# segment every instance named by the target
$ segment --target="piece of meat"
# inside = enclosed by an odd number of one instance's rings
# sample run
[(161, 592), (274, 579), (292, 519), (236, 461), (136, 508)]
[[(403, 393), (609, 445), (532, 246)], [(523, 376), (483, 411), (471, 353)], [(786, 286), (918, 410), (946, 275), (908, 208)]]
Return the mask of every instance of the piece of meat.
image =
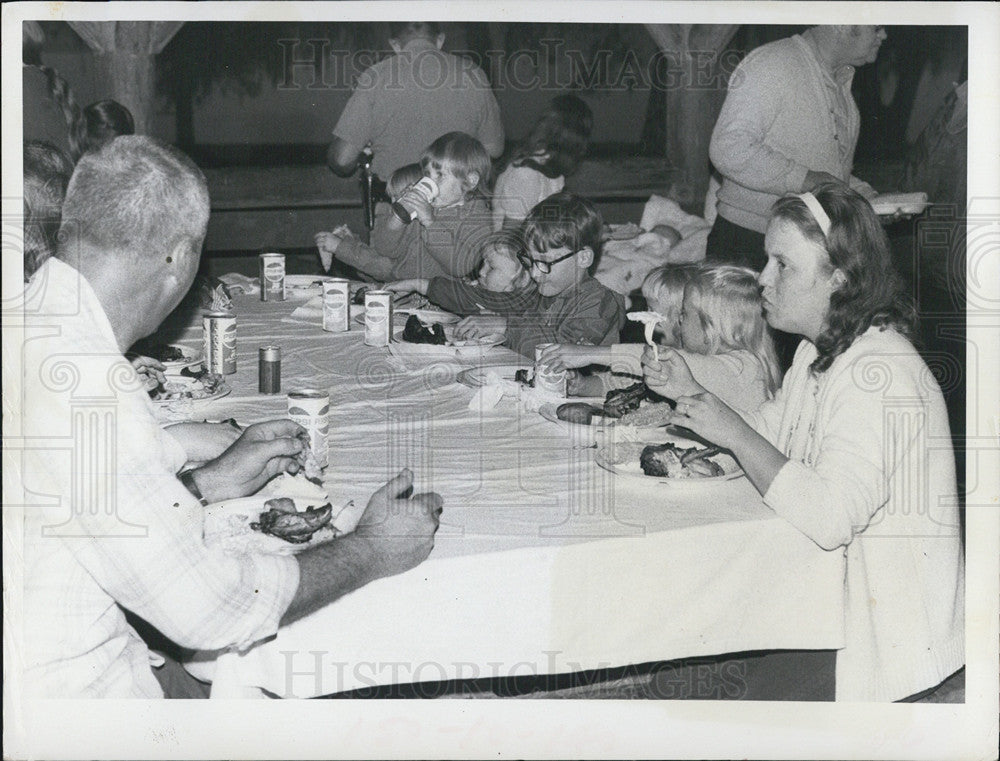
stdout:
[(412, 343), (420, 343), (438, 345), (444, 345), (447, 341), (442, 325), (439, 323), (434, 323), (429, 326), (424, 324), (415, 314), (411, 314), (407, 320), (402, 335), (403, 340)]
[(585, 403), (568, 403), (557, 406), (556, 413), (558, 419), (573, 423), (584, 425), (590, 425), (595, 414), (600, 415), (600, 411), (592, 405)]
[(611, 417), (620, 418), (626, 413), (639, 407), (640, 403), (646, 396), (648, 392), (647, 386), (642, 381), (622, 389), (613, 389), (606, 394), (604, 406), (605, 414)]
[(722, 467), (708, 458), (709, 454), (702, 455), (701, 452), (708, 451), (695, 448), (681, 448), (671, 443), (660, 445), (649, 445), (644, 448), (640, 456), (640, 465), (644, 473), (649, 476), (663, 477), (680, 479), (684, 478), (717, 477), (724, 474)]
[(295, 544), (302, 544), (308, 542), (316, 532), (328, 524), (332, 517), (332, 505), (328, 503), (319, 507), (309, 507), (306, 511), (300, 512), (296, 511), (294, 501), (286, 498), (279, 498), (266, 501), (265, 505), (268, 509), (261, 513), (257, 521), (249, 525), (253, 529)]

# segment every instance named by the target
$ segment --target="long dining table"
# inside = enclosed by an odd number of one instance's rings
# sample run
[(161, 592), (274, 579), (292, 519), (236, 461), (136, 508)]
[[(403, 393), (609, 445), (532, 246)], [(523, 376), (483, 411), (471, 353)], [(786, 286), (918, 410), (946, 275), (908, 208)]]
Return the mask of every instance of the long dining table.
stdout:
[[(354, 317), (349, 332), (324, 332), (313, 292), (305, 289), (282, 302), (262, 302), (257, 295), (237, 294), (237, 370), (226, 378), (228, 396), (164, 409), (165, 419), (235, 419), (243, 424), (286, 416), (288, 391), (308, 387), (330, 393), (329, 463), (322, 480), (333, 504), (365, 504), (372, 493), (406, 466), (414, 472), (416, 492), (435, 491), (444, 498), (444, 512), (429, 559), (408, 572), (374, 582), (279, 630), (276, 636), (245, 651), (200, 654), (188, 669), (213, 683), (212, 697), (254, 696), (313, 697), (370, 686), (472, 678), (559, 674), (681, 658), (758, 650), (839, 648), (843, 646), (844, 552), (824, 551), (769, 509), (747, 479), (677, 483), (610, 472), (596, 463), (593, 434), (579, 426), (550, 420), (512, 394), (493, 405), (469, 405), (477, 391), (460, 382), (463, 371), (486, 366), (531, 365), (527, 359), (501, 346), (472, 358), (400, 353), (364, 344), (364, 329)], [(258, 347), (280, 345), (282, 394), (258, 393)], [(197, 316), (175, 334), (177, 342), (196, 351), (202, 344), (201, 319)]]

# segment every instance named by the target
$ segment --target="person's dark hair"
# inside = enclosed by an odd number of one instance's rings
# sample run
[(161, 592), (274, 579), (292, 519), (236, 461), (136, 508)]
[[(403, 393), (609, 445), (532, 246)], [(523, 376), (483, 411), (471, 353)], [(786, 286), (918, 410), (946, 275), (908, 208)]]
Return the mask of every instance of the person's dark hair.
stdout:
[(519, 230), (526, 250), (531, 249), (542, 253), (562, 246), (576, 252), (588, 246), (594, 253), (594, 261), (589, 269), (591, 273), (595, 272), (601, 253), (601, 238), (603, 222), (600, 214), (588, 200), (568, 192), (561, 192), (552, 195), (538, 203), (530, 212)]
[(100, 147), (117, 136), (134, 134), (135, 127), (132, 115), (126, 107), (114, 100), (102, 100), (89, 105), (83, 110), (83, 115), (86, 125), (86, 135), (84, 151), (93, 150)]
[(440, 25), (436, 22), (416, 21), (408, 22), (393, 22), (389, 24), (389, 33), (390, 39), (396, 40), (404, 44), (407, 41), (414, 38), (422, 38), (430, 40), (434, 40), (441, 31)]
[[(593, 125), (593, 113), (584, 101), (572, 94), (564, 94), (554, 98), (532, 129), (529, 135), (513, 152), (509, 164), (516, 166), (528, 166), (551, 178), (570, 175), (586, 152)], [(534, 158), (541, 154), (548, 154), (548, 159), (540, 162)]]
[(46, 259), (50, 258), (55, 252), (63, 202), (74, 165), (62, 151), (46, 141), (25, 141), (23, 149), (24, 190), (24, 230), (23, 253), (24, 277), (27, 281)]
[(782, 219), (793, 223), (805, 237), (824, 247), (829, 256), (831, 269), (838, 269), (844, 274), (845, 282), (831, 295), (825, 328), (815, 342), (819, 357), (810, 365), (813, 373), (822, 373), (870, 327), (893, 328), (909, 338), (914, 334), (916, 317), (913, 304), (892, 264), (888, 239), (870, 203), (858, 193), (839, 183), (828, 183), (814, 189), (813, 194), (830, 219), (829, 233), (825, 235), (804, 202), (798, 196), (787, 196), (778, 200), (772, 208), (772, 219)]
[(209, 214), (209, 198), (206, 178), (191, 159), (175, 148), (150, 137), (133, 135), (116, 138), (97, 150), (85, 154), (78, 163), (69, 184), (64, 203), (57, 257), (72, 260), (77, 240), (90, 252), (113, 257), (159, 257), (169, 255), (179, 243), (188, 243), (191, 247), (200, 246), (204, 236)]

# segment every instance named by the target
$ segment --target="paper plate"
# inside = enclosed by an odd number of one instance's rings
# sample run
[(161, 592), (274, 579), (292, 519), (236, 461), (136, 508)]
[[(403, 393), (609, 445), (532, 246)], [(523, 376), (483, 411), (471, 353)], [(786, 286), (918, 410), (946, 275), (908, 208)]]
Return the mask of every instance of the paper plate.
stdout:
[[(688, 447), (697, 444), (689, 439), (673, 435), (663, 427), (622, 425), (617, 419), (610, 417), (593, 416), (589, 425), (563, 420), (558, 417), (558, 408), (562, 404), (552, 403), (545, 403), (539, 409), (539, 414), (545, 419), (558, 424), (572, 428), (587, 428), (594, 429), (614, 427), (616, 439), (624, 441), (664, 443), (668, 441), (677, 445)], [(589, 398), (573, 397), (567, 403), (577, 402), (601, 405), (605, 399), (599, 397)]]
[(323, 282), (332, 278), (320, 275), (285, 275), (285, 281), (286, 299), (303, 299), (313, 297), (322, 293), (323, 286)]
[[(611, 457), (608, 453), (608, 447), (600, 447), (595, 451), (594, 458), (597, 465), (610, 472), (636, 481), (665, 484), (674, 487), (686, 488), (691, 487), (696, 488), (726, 482), (743, 476), (744, 472), (733, 458), (727, 454), (721, 453), (708, 458), (722, 467), (724, 472), (722, 476), (697, 478), (671, 478), (645, 475), (639, 461), (641, 451), (647, 442), (626, 442), (616, 444), (615, 448), (624, 447), (628, 455), (623, 462), (614, 462), (610, 460), (619, 460), (623, 457)], [(654, 443), (666, 443), (672, 437), (664, 437), (662, 441), (658, 440)]]
[(531, 366), (516, 364), (470, 368), (459, 373), (456, 377), (456, 381), (471, 388), (479, 388), (489, 383), (489, 376), (494, 375), (502, 380), (514, 382), (516, 371), (522, 369), (530, 370)]

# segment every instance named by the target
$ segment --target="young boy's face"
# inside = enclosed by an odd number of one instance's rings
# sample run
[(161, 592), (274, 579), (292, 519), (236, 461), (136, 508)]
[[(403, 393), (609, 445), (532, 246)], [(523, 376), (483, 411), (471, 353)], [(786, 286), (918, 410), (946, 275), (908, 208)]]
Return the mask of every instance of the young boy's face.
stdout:
[(523, 270), (520, 264), (512, 253), (501, 251), (493, 246), (485, 251), (482, 264), (479, 270), (478, 277), (479, 285), (486, 290), (500, 292), (506, 292), (514, 290), (514, 282)]
[(424, 169), (424, 175), (434, 180), (439, 190), (437, 197), (431, 203), (433, 208), (443, 208), (455, 205), (462, 201), (470, 188), (467, 181), (463, 182), (455, 173), (454, 168), (449, 162), (430, 161)]
[[(553, 296), (558, 295), (579, 283), (585, 276), (588, 268), (593, 261), (593, 254), (588, 247), (575, 252), (564, 246), (540, 252), (531, 247), (526, 254), (533, 259), (529, 271), (530, 277), (537, 283), (539, 293), (544, 296)], [(548, 263), (547, 268), (544, 264), (539, 266), (540, 262)], [(550, 270), (543, 273), (543, 267)]]
[(666, 321), (660, 324), (657, 329), (664, 341), (671, 345), (680, 346), (680, 340), (679, 325), (681, 314), (683, 297), (682, 293), (678, 294), (665, 287), (660, 287), (655, 293), (643, 291), (649, 309), (664, 317)]

